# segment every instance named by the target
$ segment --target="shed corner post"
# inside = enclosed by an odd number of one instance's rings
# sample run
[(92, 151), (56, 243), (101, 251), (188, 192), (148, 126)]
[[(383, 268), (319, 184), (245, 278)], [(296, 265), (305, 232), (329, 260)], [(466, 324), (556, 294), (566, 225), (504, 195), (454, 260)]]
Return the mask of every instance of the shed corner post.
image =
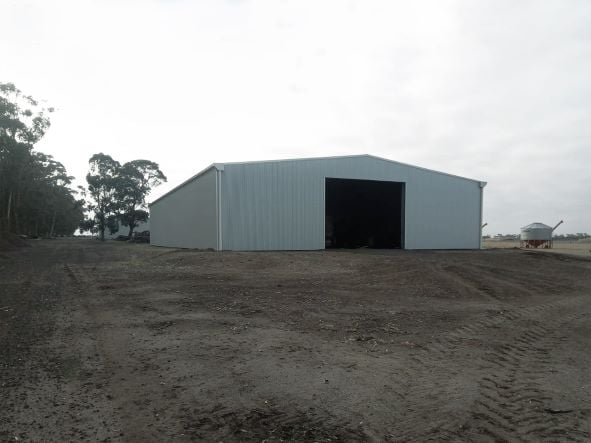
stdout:
[(480, 215), (478, 233), (479, 231), (479, 249), (483, 249), (483, 238), (482, 234), (483, 224), (483, 192), (484, 188), (487, 184), (487, 182), (479, 182), (480, 192)]
[(216, 174), (216, 205), (217, 227), (217, 237), (216, 241), (217, 247), (217, 251), (223, 251), (222, 221), (222, 211), (223, 213), (222, 204), (222, 173), (224, 170), (224, 164), (215, 164)]

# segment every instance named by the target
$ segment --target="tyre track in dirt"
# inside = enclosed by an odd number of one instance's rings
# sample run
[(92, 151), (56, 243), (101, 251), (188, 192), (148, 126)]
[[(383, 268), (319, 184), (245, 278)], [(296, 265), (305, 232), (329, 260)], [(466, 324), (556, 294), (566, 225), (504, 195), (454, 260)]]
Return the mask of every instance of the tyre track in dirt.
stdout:
[[(395, 398), (397, 405), (393, 413), (393, 418), (396, 423), (384, 437), (391, 440), (456, 439), (465, 434), (457, 431), (471, 415), (452, 417), (442, 416), (437, 414), (449, 399), (449, 379), (462, 377), (462, 364), (456, 364), (457, 368), (449, 368), (444, 364), (450, 357), (457, 357), (455, 350), (476, 337), (494, 336), (496, 330), (501, 327), (514, 328), (513, 336), (517, 336), (528, 329), (519, 324), (544, 317), (558, 309), (571, 304), (573, 297), (569, 294), (566, 299), (558, 300), (524, 308), (515, 308), (514, 304), (505, 303), (502, 297), (511, 292), (517, 292), (527, 297), (536, 295), (526, 285), (514, 282), (512, 278), (500, 280), (503, 287), (502, 291), (483, 291), (464, 279), (465, 273), (451, 275), (443, 266), (435, 265), (439, 273), (435, 272), (436, 278), (445, 275), (452, 286), (457, 288), (460, 281), (468, 294), (480, 293), (491, 301), (490, 305), (498, 310), (496, 316), (487, 318), (466, 324), (454, 331), (434, 340), (424, 348), (415, 349), (408, 364), (392, 365), (390, 360), (378, 358), (372, 369), (373, 375), (388, 383), (388, 392), (375, 399), (384, 403)], [(232, 408), (226, 408), (219, 412), (221, 418), (216, 419), (218, 412), (211, 410), (203, 411), (196, 416), (208, 423), (208, 416), (219, 423), (223, 423), (223, 417), (232, 416)], [(488, 372), (487, 362), (482, 356), (474, 361), (468, 361), (465, 366), (483, 368)], [(475, 279), (477, 270), (468, 266), (470, 270), (470, 280)], [(487, 433), (484, 428), (480, 437)], [(392, 381), (407, 380), (401, 383)], [(474, 384), (479, 381), (475, 377)]]
[(53, 257), (53, 267), (52, 272), (60, 281), (60, 292), (59, 309), (54, 313), (55, 329), (48, 346), (58, 367), (56, 390), (56, 395), (60, 400), (57, 410), (61, 423), (48, 427), (48, 433), (43, 437), (51, 442), (62, 439), (81, 440), (110, 441), (117, 440), (120, 433), (117, 415), (100, 380), (104, 375), (104, 366), (98, 351), (94, 334), (96, 327), (84, 314), (83, 304), (86, 296), (85, 287), (78, 281), (74, 270), (83, 266), (86, 260), (85, 248), (72, 249), (61, 242), (48, 251)]
[[(119, 316), (123, 313), (114, 311), (110, 306), (109, 300), (118, 295), (101, 289), (96, 277), (87, 266), (78, 266), (74, 269), (66, 265), (65, 270), (72, 284), (80, 293), (85, 292), (80, 301), (85, 314), (95, 326), (94, 340), (103, 365), (103, 389), (114, 410), (118, 411), (116, 421), (112, 426), (118, 430), (119, 437), (127, 441), (158, 442), (166, 435), (168, 439), (182, 440), (183, 430), (179, 422), (175, 428), (169, 421), (166, 430), (158, 426), (164, 411), (160, 400), (170, 398), (172, 394), (157, 364), (137, 356), (137, 350), (133, 340), (133, 333), (126, 327), (121, 328)], [(102, 257), (98, 256), (90, 261), (94, 263)]]
[[(492, 269), (480, 263), (463, 263), (462, 265), (434, 264), (434, 268), (439, 270), (439, 276), (444, 279), (448, 279), (460, 285), (476, 291), (498, 302), (506, 302), (517, 297), (529, 296), (530, 297), (537, 296), (540, 291), (546, 290), (551, 293), (566, 292), (584, 289), (589, 282), (588, 278), (582, 281), (573, 280), (567, 281), (557, 279), (550, 273), (534, 269), (529, 271), (527, 276), (518, 270), (508, 267)], [(590, 262), (573, 257), (561, 257), (556, 260), (567, 261), (572, 261), (578, 265), (591, 269)], [(536, 259), (547, 258), (536, 255)]]
[(79, 379), (80, 362), (76, 350), (65, 348), (62, 339), (68, 335), (71, 324), (71, 302), (74, 297), (68, 288), (68, 278), (63, 268), (64, 254), (60, 246), (36, 245), (37, 251), (28, 250), (15, 258), (13, 278), (22, 280), (19, 289), (10, 290), (18, 314), (8, 326), (7, 343), (2, 343), (2, 350), (9, 356), (11, 347), (16, 347), (15, 360), (10, 373), (2, 373), (2, 382), (10, 382), (10, 387), (1, 394), (4, 425), (0, 425), (0, 440), (48, 441), (71, 440), (106, 437), (102, 430), (94, 434), (93, 429), (101, 429), (100, 414), (94, 414), (92, 400), (81, 391)]
[[(587, 358), (580, 358), (589, 333), (589, 279), (582, 264), (525, 258), (522, 268), (520, 253), (500, 254), (482, 252), (399, 254), (389, 263), (341, 254), (207, 254), (182, 251), (183, 261), (150, 263), (154, 256), (163, 261), (170, 254), (126, 244), (58, 241), (38, 245), (55, 284), (55, 309), (43, 314), (56, 328), (34, 346), (47, 348), (28, 359), (43, 358), (58, 369), (28, 399), (40, 402), (36, 413), (62, 417), (64, 421), (43, 423), (47, 430), (18, 435), (33, 440), (57, 440), (60, 435), (67, 440), (161, 441), (179, 440), (226, 441), (426, 441), (492, 441), (588, 441), (590, 418), (584, 391), (570, 400), (571, 390), (588, 385)], [(35, 279), (29, 288), (22, 278), (14, 289), (29, 299), (43, 295)], [(320, 279), (293, 277), (294, 268), (308, 270), (312, 260)], [(24, 412), (17, 411), (3, 425), (22, 430)], [(568, 384), (548, 373), (559, 368), (574, 376)], [(539, 283), (529, 285), (518, 280), (518, 269)], [(31, 318), (28, 329), (44, 325), (44, 318)], [(322, 273), (346, 267), (346, 271), (325, 279)], [(56, 406), (42, 401), (48, 392), (55, 397)], [(264, 268), (264, 282), (253, 282)], [(21, 378), (29, 380), (36, 375), (30, 371)], [(27, 384), (14, 391), (23, 394)], [(566, 348), (558, 357), (555, 349)], [(573, 412), (553, 413), (567, 408)], [(516, 272), (504, 272), (514, 265)]]
[[(589, 298), (585, 295), (531, 307), (506, 311), (497, 317), (474, 322), (435, 340), (425, 347), (414, 352), (401, 374), (407, 382), (394, 388), (406, 411), (399, 419), (389, 435), (390, 440), (401, 441), (457, 439), (465, 438), (465, 422), (473, 421), (479, 428), (477, 438), (486, 435), (493, 439), (512, 441), (522, 434), (526, 437), (533, 433), (544, 434), (547, 430), (550, 434), (577, 433), (582, 424), (582, 417), (573, 417), (569, 422), (552, 416), (556, 429), (530, 429), (525, 426), (529, 421), (538, 424), (548, 418), (546, 413), (537, 409), (525, 415), (524, 410), (507, 408), (497, 392), (509, 392), (512, 400), (523, 398), (549, 400), (543, 394), (543, 389), (531, 380), (537, 370), (543, 372), (549, 363), (547, 359), (554, 344), (552, 333), (557, 334), (575, 318), (589, 314), (580, 312), (547, 322), (548, 314), (561, 309), (579, 310)], [(486, 374), (478, 382), (478, 398), (474, 403), (476, 410), (473, 416), (456, 417), (438, 416), (449, 401), (454, 401), (450, 396), (450, 380), (463, 377), (462, 365), (447, 365), (446, 361), (455, 357), (455, 349), (464, 341), (484, 336), (507, 323), (515, 330), (515, 342), (504, 343), (498, 351), (489, 351), (475, 361), (466, 361), (465, 367), (477, 368)], [(531, 327), (520, 328), (517, 323), (540, 318), (541, 324)], [(539, 359), (539, 354), (545, 356), (546, 360)]]
[[(175, 440), (191, 439), (224, 441), (228, 438), (238, 441), (288, 440), (297, 441), (365, 441), (369, 438), (367, 432), (336, 417), (321, 408), (301, 409), (294, 405), (281, 407), (265, 402), (265, 408), (248, 406), (238, 409), (234, 401), (231, 406), (218, 405), (213, 408), (199, 408), (194, 400), (186, 404), (179, 402), (167, 411), (173, 415), (167, 422), (168, 428), (178, 427), (174, 435)], [(169, 385), (169, 381), (158, 377), (159, 368), (152, 364), (148, 371), (135, 371), (147, 364), (145, 359), (135, 359), (133, 355), (134, 344), (123, 334), (118, 334), (115, 330), (100, 328), (97, 332), (98, 345), (108, 377), (109, 390), (114, 408), (123, 411), (119, 425), (125, 438), (134, 441), (161, 441), (162, 435), (168, 432), (171, 438), (170, 429), (165, 430), (155, 428), (155, 417), (149, 415), (151, 404), (143, 404), (148, 399), (166, 399), (168, 394), (164, 385)], [(115, 296), (116, 288), (105, 284), (101, 273), (92, 274), (87, 266), (77, 266), (75, 270), (66, 265), (65, 270), (73, 285), (80, 291), (84, 288), (84, 309), (97, 325), (115, 325), (117, 321), (107, 306), (109, 297)], [(136, 415), (130, 415), (124, 411), (135, 411)], [(101, 286), (108, 286), (108, 291), (101, 290)], [(173, 322), (162, 322), (165, 327)], [(160, 407), (164, 407), (167, 403), (161, 402)]]
[[(21, 417), (22, 398), (15, 388), (25, 383), (18, 374), (24, 372), (31, 350), (30, 346), (12, 345), (17, 341), (15, 335), (21, 331), (11, 325), (17, 322), (28, 326), (32, 321), (23, 310), (13, 306), (12, 301), (3, 297), (2, 304), (6, 304), (0, 313), (2, 321), (0, 331), (1, 340), (0, 344), (5, 352), (4, 357), (0, 363), (0, 411), (0, 439), (4, 441), (13, 440), (28, 436), (20, 429), (26, 427), (24, 421)], [(32, 279), (28, 276), (25, 280), (19, 284), (17, 292), (25, 299), (29, 299), (33, 297), (31, 293), (32, 285)], [(37, 342), (40, 338), (32, 336), (29, 340)]]
[(313, 407), (303, 411), (293, 407), (280, 409), (271, 405), (265, 409), (257, 408), (237, 412), (234, 408), (219, 405), (204, 413), (192, 414), (192, 421), (185, 424), (185, 431), (198, 440), (222, 441), (231, 438), (237, 441), (306, 441), (321, 442), (344, 441), (378, 441), (378, 439), (360, 427), (339, 419), (323, 411)]
[[(60, 278), (54, 271), (52, 259), (36, 259), (28, 249), (22, 253), (15, 251), (7, 254), (10, 258), (9, 266), (2, 271), (0, 282), (0, 348), (3, 352), (0, 364), (0, 440), (13, 441), (20, 439), (36, 439), (43, 434), (43, 421), (55, 417), (56, 413), (48, 414), (44, 419), (39, 413), (33, 394), (47, 378), (51, 381), (53, 368), (51, 362), (46, 361), (49, 354), (47, 347), (55, 327), (52, 315), (58, 305)], [(43, 399), (47, 404), (50, 399)]]
[(575, 320), (589, 318), (589, 312), (577, 312), (554, 319), (550, 319), (525, 331), (512, 343), (508, 343), (495, 350), (488, 351), (484, 359), (489, 365), (486, 376), (479, 381), (479, 400), (475, 403), (472, 415), (477, 428), (495, 440), (515, 440), (534, 441), (559, 439), (565, 441), (582, 442), (589, 441), (591, 434), (582, 428), (588, 422), (589, 418), (584, 411), (574, 411), (563, 414), (548, 414), (553, 399), (548, 394), (540, 380), (548, 371), (552, 363), (551, 352), (563, 343), (561, 339), (571, 323)]

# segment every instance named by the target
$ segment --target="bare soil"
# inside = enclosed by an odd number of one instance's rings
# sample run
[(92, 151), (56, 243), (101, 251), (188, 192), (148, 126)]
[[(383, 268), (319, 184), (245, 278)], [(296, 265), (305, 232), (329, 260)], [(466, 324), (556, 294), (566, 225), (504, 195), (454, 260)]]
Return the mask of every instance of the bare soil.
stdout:
[(0, 252), (17, 249), (23, 247), (29, 246), (29, 244), (18, 236), (12, 233), (0, 230)]
[(591, 434), (591, 260), (582, 257), (515, 250), (460, 251), (455, 252), (359, 251), (249, 253), (190, 251), (87, 239), (36, 241), (31, 248), (0, 253), (0, 440), (5, 441), (387, 441), (447, 440), (462, 441), (590, 441)]

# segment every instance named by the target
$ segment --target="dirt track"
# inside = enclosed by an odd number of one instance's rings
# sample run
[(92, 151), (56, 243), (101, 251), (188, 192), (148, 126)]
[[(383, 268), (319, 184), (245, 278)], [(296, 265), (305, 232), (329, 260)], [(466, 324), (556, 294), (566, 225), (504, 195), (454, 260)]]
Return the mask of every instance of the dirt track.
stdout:
[(331, 441), (335, 440), (408, 441), (432, 439), (470, 441), (529, 440), (590, 441), (591, 432), (591, 259), (509, 250), (450, 252), (359, 251), (351, 252), (220, 253), (172, 250), (144, 246), (70, 239), (37, 242), (30, 248), (0, 254), (0, 440), (53, 441), (83, 440), (104, 441), (281, 441)]

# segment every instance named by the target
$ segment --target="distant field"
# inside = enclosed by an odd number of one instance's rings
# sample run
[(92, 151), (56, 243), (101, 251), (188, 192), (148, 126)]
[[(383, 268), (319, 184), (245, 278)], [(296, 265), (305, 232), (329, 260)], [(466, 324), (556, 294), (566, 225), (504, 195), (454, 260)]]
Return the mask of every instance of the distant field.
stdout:
[[(552, 249), (535, 249), (537, 250), (547, 252), (568, 254), (591, 257), (591, 241), (555, 241)], [(485, 249), (502, 249), (519, 248), (520, 244), (519, 240), (513, 241), (496, 241), (486, 239), (483, 244)]]

